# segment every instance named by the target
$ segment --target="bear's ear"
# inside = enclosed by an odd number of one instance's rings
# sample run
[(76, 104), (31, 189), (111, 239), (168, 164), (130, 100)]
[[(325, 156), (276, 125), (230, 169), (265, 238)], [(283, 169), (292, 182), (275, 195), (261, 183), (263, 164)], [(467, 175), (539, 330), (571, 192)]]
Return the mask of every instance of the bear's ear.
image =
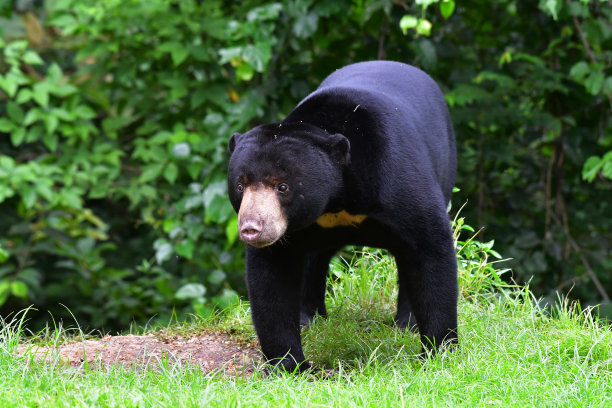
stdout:
[(237, 140), (241, 135), (240, 133), (234, 133), (230, 138), (228, 142), (228, 148), (230, 153), (233, 153), (234, 149), (235, 149)]
[(348, 139), (344, 135), (340, 134), (334, 134), (330, 136), (330, 152), (335, 160), (341, 164), (344, 165), (349, 163), (350, 155), (350, 143)]

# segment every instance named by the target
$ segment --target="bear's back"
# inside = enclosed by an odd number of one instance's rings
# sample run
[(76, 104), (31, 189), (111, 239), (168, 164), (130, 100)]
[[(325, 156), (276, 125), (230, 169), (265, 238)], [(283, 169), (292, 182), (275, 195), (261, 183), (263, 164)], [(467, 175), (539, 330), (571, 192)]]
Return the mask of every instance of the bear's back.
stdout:
[[(305, 122), (319, 127), (330, 133), (341, 133), (349, 139), (351, 144), (351, 155), (358, 166), (367, 161), (382, 159), (393, 162), (398, 166), (412, 166), (421, 167), (421, 171), (426, 171), (425, 167), (431, 168), (442, 189), (445, 199), (449, 200), (454, 182), (456, 165), (454, 132), (444, 97), (435, 81), (420, 69), (406, 64), (392, 61), (369, 61), (348, 65), (330, 74), (315, 91), (302, 100), (284, 122)], [(363, 173), (359, 177), (381, 177), (384, 175), (367, 175)], [(422, 156), (430, 157), (428, 161), (421, 161)]]
[[(448, 112), (444, 97), (435, 81), (424, 72), (417, 68), (406, 64), (392, 61), (368, 61), (348, 65), (330, 74), (315, 91), (302, 100), (286, 120), (300, 119), (321, 126), (327, 130), (344, 133), (338, 126), (344, 126), (344, 122), (374, 123), (378, 128), (389, 124), (393, 128), (403, 125), (409, 125), (414, 135), (427, 133), (439, 136), (453, 136)], [(444, 119), (441, 124), (440, 118)]]
[(435, 81), (424, 72), (417, 68), (403, 63), (392, 61), (366, 61), (352, 64), (337, 70), (328, 76), (320, 85), (315, 93), (322, 91), (326, 88), (339, 88), (359, 90), (378, 95), (383, 95), (388, 98), (393, 98), (400, 102), (417, 103), (425, 98), (433, 98), (439, 100), (443, 97)]

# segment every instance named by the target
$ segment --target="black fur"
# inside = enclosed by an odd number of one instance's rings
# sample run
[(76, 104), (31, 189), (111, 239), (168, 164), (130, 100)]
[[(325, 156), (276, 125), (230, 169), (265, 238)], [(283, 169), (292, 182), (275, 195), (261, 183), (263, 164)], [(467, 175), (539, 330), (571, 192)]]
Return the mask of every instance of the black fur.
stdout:
[[(273, 245), (258, 249), (248, 245), (246, 256), (246, 277), (254, 325), (266, 358), (288, 370), (308, 368), (301, 346), (300, 321), (305, 325), (316, 313), (325, 316), (324, 294), (329, 260), (337, 250), (348, 244), (374, 246), (388, 249), (395, 257), (398, 268), (399, 293), (396, 323), (400, 328), (418, 326), (424, 348), (435, 351), (444, 341), (455, 343), (457, 339), (457, 264), (446, 206), (450, 199), (456, 172), (455, 139), (446, 103), (438, 87), (432, 79), (417, 68), (402, 63), (377, 61), (352, 64), (333, 73), (280, 123), (256, 127), (244, 134), (232, 136), (229, 146), (232, 153), (228, 174), (230, 200), (237, 212), (240, 206), (241, 194), (236, 187), (240, 179), (255, 183), (269, 179), (282, 180), (289, 185), (289, 191), (278, 196), (288, 221), (288, 228), (284, 237)], [(368, 216), (359, 226), (322, 228), (315, 222), (324, 213), (341, 211)]]

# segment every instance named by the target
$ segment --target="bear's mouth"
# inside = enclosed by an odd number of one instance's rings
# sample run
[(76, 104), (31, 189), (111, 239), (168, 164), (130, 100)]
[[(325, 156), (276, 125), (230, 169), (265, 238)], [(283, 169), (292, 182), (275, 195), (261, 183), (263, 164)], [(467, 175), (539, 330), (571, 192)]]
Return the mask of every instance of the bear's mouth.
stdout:
[(275, 191), (273, 188), (260, 186), (249, 186), (245, 188), (238, 215), (238, 226), (239, 238), (244, 242), (252, 246), (259, 248), (265, 247), (273, 244), (283, 236), (287, 228), (287, 220)]

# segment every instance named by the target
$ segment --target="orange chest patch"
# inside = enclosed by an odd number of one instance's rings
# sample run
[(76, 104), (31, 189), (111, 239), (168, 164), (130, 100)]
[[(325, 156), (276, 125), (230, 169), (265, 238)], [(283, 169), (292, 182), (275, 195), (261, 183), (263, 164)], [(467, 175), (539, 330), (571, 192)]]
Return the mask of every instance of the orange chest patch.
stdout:
[(325, 213), (316, 220), (316, 224), (324, 228), (331, 228), (341, 226), (351, 226), (356, 227), (364, 221), (367, 217), (366, 215), (360, 214), (355, 215), (351, 214), (344, 210), (334, 213)]

